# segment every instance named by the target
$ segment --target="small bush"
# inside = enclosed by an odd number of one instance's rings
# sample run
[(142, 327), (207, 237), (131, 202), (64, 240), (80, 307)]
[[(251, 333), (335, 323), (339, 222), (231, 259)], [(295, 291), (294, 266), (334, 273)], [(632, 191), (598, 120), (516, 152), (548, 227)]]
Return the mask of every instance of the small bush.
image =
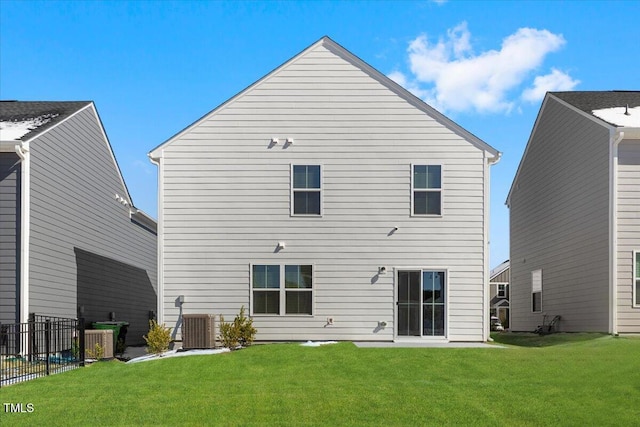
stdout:
[(87, 356), (91, 359), (100, 360), (105, 357), (104, 356), (104, 350), (102, 346), (98, 343), (96, 343), (94, 349), (91, 349), (87, 348), (85, 352)]
[(239, 346), (248, 346), (252, 344), (255, 338), (257, 331), (253, 326), (253, 320), (250, 318), (245, 316), (245, 308), (242, 306), (238, 315), (237, 315), (232, 323), (226, 323), (222, 314), (220, 317), (220, 340), (223, 346), (231, 349), (235, 349)]
[(148, 334), (143, 337), (147, 344), (147, 353), (160, 354), (167, 351), (169, 349), (169, 345), (171, 341), (171, 328), (167, 327), (164, 324), (160, 325), (154, 320), (149, 321), (150, 328)]

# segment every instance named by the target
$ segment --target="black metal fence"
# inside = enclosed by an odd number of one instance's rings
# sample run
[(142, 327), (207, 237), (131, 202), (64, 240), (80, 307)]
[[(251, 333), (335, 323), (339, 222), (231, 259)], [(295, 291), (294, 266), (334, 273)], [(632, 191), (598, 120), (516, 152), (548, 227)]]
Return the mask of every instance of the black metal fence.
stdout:
[(39, 377), (70, 370), (84, 365), (84, 319), (70, 319), (30, 314), (28, 323), (0, 324), (0, 387), (7, 385)]

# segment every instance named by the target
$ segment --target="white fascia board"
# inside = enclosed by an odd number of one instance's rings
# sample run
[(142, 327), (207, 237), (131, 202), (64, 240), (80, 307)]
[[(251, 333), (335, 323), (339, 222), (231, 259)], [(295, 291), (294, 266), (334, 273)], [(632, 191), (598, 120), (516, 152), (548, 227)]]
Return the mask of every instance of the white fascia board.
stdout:
[(123, 189), (130, 205), (135, 206), (132, 199), (118, 163), (111, 145), (103, 125), (96, 107), (92, 101), (89, 105), (81, 110), (80, 111), (84, 110), (86, 108), (91, 108), (99, 128), (112, 160), (114, 166), (117, 173)]
[(640, 139), (640, 128), (636, 127), (617, 127), (616, 129), (616, 133), (619, 134), (624, 134), (623, 136), (623, 140)]
[(6, 141), (0, 141), (0, 152), (14, 152), (15, 154), (16, 149), (16, 145), (18, 145), (23, 141), (19, 140), (10, 140)]
[(228, 104), (240, 97), (296, 60), (310, 51), (321, 45), (343, 58), (385, 86), (410, 104), (428, 115), (439, 123), (481, 150), (487, 151), (494, 160), (500, 157), (501, 153), (491, 146), (430, 106), (401, 86), (331, 39), (325, 36), (305, 49), (301, 52), (246, 88), (211, 111), (148, 153), (151, 158), (156, 159), (161, 156), (159, 150), (169, 145), (186, 133), (219, 111)]
[(168, 139), (168, 140), (151, 150), (148, 154), (151, 160), (156, 160), (162, 157), (162, 150), (185, 134), (189, 132), (194, 128), (218, 112), (227, 105), (242, 96), (273, 75), (303, 55), (308, 51), (323, 43), (326, 38), (326, 36), (305, 49), (297, 55), (290, 59), (247, 87), (195, 121), (185, 128)]
[(379, 82), (413, 106), (425, 113), (442, 125), (480, 149), (489, 152), (493, 158), (499, 158), (501, 153), (497, 150), (432, 107), (400, 85), (328, 37), (325, 37), (317, 43), (323, 42), (324, 46), (338, 55), (341, 56)]

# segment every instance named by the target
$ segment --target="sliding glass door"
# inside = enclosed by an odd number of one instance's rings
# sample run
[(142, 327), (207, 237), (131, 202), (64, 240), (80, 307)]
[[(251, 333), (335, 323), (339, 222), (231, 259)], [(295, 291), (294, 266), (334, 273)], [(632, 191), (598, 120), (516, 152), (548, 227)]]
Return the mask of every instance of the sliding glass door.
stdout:
[(445, 271), (419, 270), (402, 270), (398, 272), (397, 283), (397, 336), (445, 336), (446, 305), (445, 296)]

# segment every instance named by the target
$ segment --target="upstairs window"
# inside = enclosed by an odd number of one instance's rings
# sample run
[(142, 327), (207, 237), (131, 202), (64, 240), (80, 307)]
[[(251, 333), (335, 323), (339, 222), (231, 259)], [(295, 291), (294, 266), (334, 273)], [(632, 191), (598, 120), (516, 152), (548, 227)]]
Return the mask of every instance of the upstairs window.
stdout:
[(502, 298), (506, 298), (507, 296), (507, 284), (501, 283), (497, 285), (497, 297)]
[(321, 167), (318, 165), (292, 165), (291, 181), (292, 191), (292, 215), (306, 215), (321, 216)]
[(412, 165), (412, 215), (419, 216), (438, 216), (442, 214), (442, 204), (441, 165)]

